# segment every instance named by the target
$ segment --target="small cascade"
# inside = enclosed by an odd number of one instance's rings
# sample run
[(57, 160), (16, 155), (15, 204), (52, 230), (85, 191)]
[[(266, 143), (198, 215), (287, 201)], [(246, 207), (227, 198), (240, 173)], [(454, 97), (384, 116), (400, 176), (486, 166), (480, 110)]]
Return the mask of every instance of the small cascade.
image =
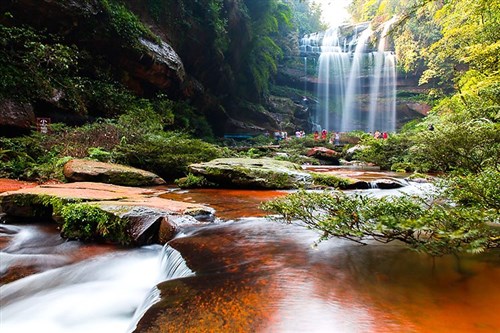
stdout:
[(187, 267), (186, 262), (178, 251), (168, 245), (164, 245), (161, 261), (161, 265), (160, 270), (162, 275), (161, 280), (170, 280), (194, 275), (193, 271)]
[[(160, 272), (158, 280), (159, 282), (171, 280), (195, 275), (195, 274), (192, 270), (188, 268), (185, 261), (179, 252), (167, 244), (162, 248), (160, 267)], [(131, 332), (135, 330), (138, 322), (149, 308), (160, 300), (160, 290), (155, 286), (150, 291), (140, 306), (136, 309), (127, 332)]]
[(395, 127), (396, 91), (395, 87), (396, 83), (396, 63), (395, 56), (393, 52), (386, 51), (387, 38), (387, 34), (391, 26), (395, 21), (395, 17), (384, 24), (378, 45), (377, 51), (373, 53), (374, 64), (370, 87), (368, 130), (373, 131), (380, 130), (378, 131), (395, 132)]
[(307, 72), (307, 57), (304, 57), (304, 98), (307, 94), (307, 77), (308, 73)]
[(340, 122), (341, 112), (342, 112), (348, 74), (350, 66), (350, 62), (349, 53), (345, 52), (340, 42), (339, 37), (338, 27), (334, 27), (326, 31), (322, 41), (321, 52), (318, 62), (318, 97), (319, 101), (317, 116), (314, 122), (321, 125), (322, 129), (331, 129)]

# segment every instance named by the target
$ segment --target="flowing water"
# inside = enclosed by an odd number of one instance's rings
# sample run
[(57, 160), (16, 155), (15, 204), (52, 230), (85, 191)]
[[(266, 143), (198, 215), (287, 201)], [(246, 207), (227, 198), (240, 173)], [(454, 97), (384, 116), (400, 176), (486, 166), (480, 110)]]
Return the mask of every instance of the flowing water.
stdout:
[[(314, 130), (326, 129), (330, 131), (337, 131), (346, 132), (356, 130), (369, 131), (394, 132), (396, 128), (396, 90), (397, 78), (395, 53), (390, 51), (389, 34), (391, 25), (395, 22), (394, 18), (382, 24), (381, 29), (373, 31), (371, 26), (365, 23), (354, 26), (353, 32), (349, 33), (345, 25), (335, 26), (325, 31), (304, 36), (300, 42), (300, 50), (307, 62), (307, 57), (318, 58), (316, 93), (318, 98), (318, 104), (313, 115)], [(375, 39), (378, 45), (371, 45)]]
[[(496, 251), (475, 256), (433, 258), (413, 252), (398, 244), (383, 245), (378, 243), (365, 246), (334, 239), (314, 245), (319, 235), (297, 224), (290, 225), (266, 220), (257, 206), (259, 202), (287, 193), (272, 191), (214, 190), (169, 191), (167, 197), (213, 205), (222, 220), (205, 226), (190, 227), (166, 246), (149, 246), (136, 249), (126, 249), (61, 240), (55, 227), (44, 225), (0, 225), (1, 266), (0, 309), (0, 329), (1, 333), (20, 332), (204, 332), (500, 332), (500, 253)], [(427, 184), (409, 184), (403, 191), (412, 192), (426, 190)], [(374, 189), (366, 192), (376, 196), (399, 191)]]

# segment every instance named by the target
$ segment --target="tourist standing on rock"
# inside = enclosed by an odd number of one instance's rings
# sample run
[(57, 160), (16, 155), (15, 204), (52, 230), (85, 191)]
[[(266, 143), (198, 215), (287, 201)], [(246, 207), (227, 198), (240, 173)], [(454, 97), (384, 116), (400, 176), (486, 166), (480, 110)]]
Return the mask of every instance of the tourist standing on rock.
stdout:
[(328, 133), (329, 132), (325, 129), (323, 129), (321, 133), (321, 139), (324, 141), (326, 141)]
[(318, 141), (319, 137), (319, 133), (320, 132), (316, 131), (314, 133), (314, 141)]
[(335, 132), (335, 136), (334, 137), (335, 141), (335, 145), (339, 145), (340, 143), (340, 134), (339, 132)]

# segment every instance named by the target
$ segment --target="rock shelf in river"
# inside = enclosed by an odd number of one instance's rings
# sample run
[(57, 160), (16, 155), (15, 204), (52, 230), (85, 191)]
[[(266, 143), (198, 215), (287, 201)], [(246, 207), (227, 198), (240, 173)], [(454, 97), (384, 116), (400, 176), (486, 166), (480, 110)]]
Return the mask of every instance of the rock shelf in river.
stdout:
[[(63, 236), (69, 238), (83, 238), (83, 240), (93, 240), (117, 242), (128, 245), (141, 245), (155, 243), (165, 243), (172, 238), (184, 224), (198, 223), (201, 218), (205, 221), (213, 218), (214, 209), (202, 205), (165, 199), (158, 196), (164, 192), (151, 189), (146, 189), (91, 182), (78, 182), (63, 184), (43, 185), (0, 194), (0, 210), (7, 218), (36, 219), (52, 220), (61, 224)], [(119, 226), (123, 226), (123, 234), (118, 238), (113, 232)], [(71, 210), (80, 211), (81, 217), (76, 216)]]

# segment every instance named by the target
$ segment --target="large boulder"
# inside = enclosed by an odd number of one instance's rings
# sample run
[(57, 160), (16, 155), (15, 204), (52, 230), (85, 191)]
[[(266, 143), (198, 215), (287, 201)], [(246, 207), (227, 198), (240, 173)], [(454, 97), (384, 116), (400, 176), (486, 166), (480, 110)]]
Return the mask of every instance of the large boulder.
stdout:
[(306, 154), (306, 156), (311, 157), (317, 158), (317, 159), (325, 161), (333, 165), (338, 165), (340, 164), (339, 159), (339, 153), (338, 153), (334, 150), (324, 147), (318, 146), (320, 147), (314, 147), (308, 150)]
[[(7, 218), (14, 218), (54, 220), (62, 225), (62, 236), (66, 238), (118, 242), (129, 245), (141, 245), (153, 243), (166, 243), (185, 225), (213, 220), (214, 209), (202, 205), (166, 199), (159, 197), (163, 192), (150, 189), (145, 189), (89, 182), (43, 185), (0, 194), (0, 214), (5, 214)], [(67, 214), (68, 210), (73, 210), (78, 213)], [(71, 209), (63, 209), (69, 205)]]
[(203, 163), (193, 164), (189, 166), (189, 171), (195, 175), (205, 177), (207, 181), (223, 187), (255, 188), (274, 189), (287, 189), (300, 188), (310, 184), (312, 178), (310, 174), (303, 171), (299, 165), (290, 162), (277, 160), (266, 158), (259, 159), (241, 158), (222, 158)]
[(143, 170), (118, 164), (107, 163), (89, 160), (79, 159), (74, 159), (69, 161), (64, 165), (63, 172), (66, 179), (70, 182), (100, 182), (118, 185), (133, 186), (148, 186), (165, 184), (165, 181), (156, 174)]
[(3, 135), (17, 135), (20, 133), (28, 133), (35, 125), (35, 115), (31, 104), (25, 103), (20, 103), (10, 100), (2, 100), (0, 103), (0, 133)]

